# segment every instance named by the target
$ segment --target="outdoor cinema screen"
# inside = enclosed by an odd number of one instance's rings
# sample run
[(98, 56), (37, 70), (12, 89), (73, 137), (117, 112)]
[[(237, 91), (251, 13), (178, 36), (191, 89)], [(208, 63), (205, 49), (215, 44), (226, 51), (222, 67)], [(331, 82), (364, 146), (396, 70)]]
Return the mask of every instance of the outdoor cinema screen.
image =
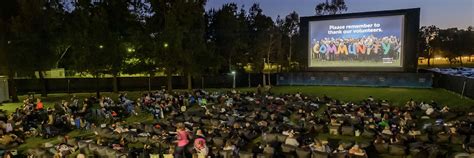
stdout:
[(327, 20), (309, 21), (309, 26), (308, 30), (309, 36), (308, 63), (309, 67), (393, 67), (398, 68), (403, 66), (403, 57), (404, 15), (395, 15), (391, 16), (384, 16)]

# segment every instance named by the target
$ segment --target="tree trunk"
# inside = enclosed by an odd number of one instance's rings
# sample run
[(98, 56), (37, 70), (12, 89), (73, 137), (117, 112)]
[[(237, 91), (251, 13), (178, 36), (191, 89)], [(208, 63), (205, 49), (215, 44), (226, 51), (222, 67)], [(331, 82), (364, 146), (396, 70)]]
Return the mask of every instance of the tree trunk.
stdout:
[(148, 91), (151, 92), (151, 82), (153, 75), (154, 74), (150, 73), (148, 79)]
[(113, 76), (113, 91), (114, 93), (118, 93), (118, 76), (117, 78), (118, 74), (116, 73), (114, 73)]
[(48, 86), (47, 81), (44, 77), (44, 71), (41, 70), (37, 72), (39, 72), (39, 77), (42, 84), (43, 84), (42, 87), (41, 97), (47, 97), (47, 95), (48, 91), (47, 93)]
[(99, 75), (97, 72), (94, 77), (95, 77), (96, 87), (96, 96), (99, 100), (100, 97), (100, 93), (99, 80)]
[(228, 67), (229, 71), (232, 71), (232, 65), (231, 64), (232, 60), (231, 56), (229, 56), (228, 63)]
[(172, 73), (167, 71), (166, 73), (167, 79), (167, 90), (170, 91), (173, 89), (172, 86)]
[(462, 56), (458, 57), (460, 58), (460, 65), (463, 66)]
[(262, 79), (263, 83), (262, 81), (262, 86), (266, 86), (266, 76), (264, 72), (262, 72), (263, 77)]
[(191, 73), (188, 73), (187, 76), (187, 88), (188, 90), (192, 90), (192, 78)]
[(269, 73), (268, 76), (268, 85), (272, 86), (270, 85), (272, 85), (271, 80), (271, 73)]
[(290, 36), (289, 41), (289, 50), (288, 63), (288, 67), (292, 66), (291, 65), (292, 53), (292, 36)]
[(8, 82), (9, 88), (9, 93), (11, 97), (11, 101), (13, 102), (17, 102), (19, 101), (17, 93), (17, 89), (14, 78), (14, 73), (10, 69), (8, 77), (9, 79), (9, 84)]
[(204, 89), (204, 76), (201, 76), (201, 89)]
[(251, 87), (251, 75), (252, 74), (248, 73), (248, 87)]
[(430, 63), (431, 55), (430, 50), (428, 50), (429, 52), (428, 53), (428, 57), (427, 66), (430, 67)]

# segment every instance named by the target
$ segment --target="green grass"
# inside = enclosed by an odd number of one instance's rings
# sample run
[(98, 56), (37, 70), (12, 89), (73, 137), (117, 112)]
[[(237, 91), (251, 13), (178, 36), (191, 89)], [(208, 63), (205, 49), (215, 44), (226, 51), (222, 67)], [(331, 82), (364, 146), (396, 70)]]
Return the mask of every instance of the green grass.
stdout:
[(432, 100), (437, 102), (442, 105), (447, 105), (454, 108), (473, 108), (470, 106), (474, 105), (474, 100), (466, 98), (461, 99), (460, 95), (448, 91), (443, 89), (439, 89), (435, 88), (431, 89), (398, 88), (387, 88), (365, 87), (356, 87), (322, 86), (294, 86), (290, 87), (286, 86), (284, 87), (274, 87), (271, 91), (275, 93), (294, 93), (299, 92), (310, 95), (315, 96), (321, 96), (326, 95), (331, 97), (337, 99), (344, 101), (360, 101), (369, 97), (372, 96), (376, 99), (385, 99), (389, 101), (393, 105), (399, 106), (403, 106), (408, 100), (413, 99), (416, 101), (423, 101), (428, 102)]
[[(41, 97), (43, 103), (45, 108), (52, 107), (54, 106), (54, 103), (61, 103), (62, 100), (70, 101), (70, 99), (73, 95), (73, 94), (61, 93), (53, 93), (47, 95), (49, 96), (45, 97)], [(10, 103), (3, 103), (0, 107), (0, 109), (4, 110), (8, 112), (14, 112), (16, 108), (21, 108), (23, 104), (22, 101), (28, 96), (26, 95), (20, 95), (19, 98), (20, 102)], [(84, 98), (92, 96), (96, 96), (96, 93), (74, 93), (74, 95), (75, 95), (80, 98), (80, 103)], [(101, 96), (106, 96), (110, 97), (115, 100), (118, 98), (118, 94), (117, 94), (110, 92), (100, 92)], [(136, 91), (134, 92), (128, 92), (127, 96), (131, 99), (135, 99), (139, 97), (141, 93), (142, 92)], [(35, 97), (40, 97), (40, 94), (35, 94), (34, 98)]]
[[(50, 139), (45, 139), (41, 137), (32, 137), (25, 140), (25, 143), (20, 145), (17, 149), (20, 151), (25, 151), (29, 149), (37, 148), (42, 147), (44, 143), (50, 142), (51, 144), (55, 144), (60, 143), (63, 139), (63, 137), (61, 136), (56, 136), (58, 137), (48, 138)], [(71, 138), (78, 137), (83, 137), (92, 136), (93, 134), (91, 131), (75, 130), (65, 134)]]
[[(314, 96), (321, 96), (326, 95), (344, 101), (353, 101), (358, 102), (370, 96), (372, 96), (377, 99), (387, 99), (392, 105), (401, 106), (403, 105), (411, 98), (417, 101), (427, 101), (434, 100), (442, 105), (447, 105), (452, 108), (461, 110), (474, 111), (474, 100), (467, 98), (461, 99), (460, 95), (441, 89), (423, 89), (401, 88), (386, 88), (364, 87), (315, 86), (282, 86), (280, 87), (273, 87), (271, 92), (278, 94), (293, 93), (300, 92), (307, 95)], [(38, 137), (27, 139), (25, 143), (16, 148), (20, 151), (24, 151), (27, 149), (36, 148), (47, 142), (56, 143), (60, 141), (58, 137), (47, 139), (45, 139)], [(54, 103), (69, 99), (72, 95), (61, 93), (63, 94), (49, 94), (47, 98), (42, 98), (46, 107), (52, 107)], [(147, 113), (141, 113), (137, 116), (132, 116), (126, 119), (125, 122), (130, 123), (138, 122), (151, 123), (154, 121), (152, 115)], [(323, 139), (334, 138), (338, 139), (359, 142), (364, 142), (369, 141), (359, 137), (337, 136), (332, 136), (328, 134), (320, 134), (316, 137)], [(71, 137), (85, 137), (92, 136), (92, 133), (78, 130), (74, 130), (66, 134)], [(22, 103), (4, 103), (0, 108), (1, 109), (10, 112), (14, 111), (16, 107), (21, 107)], [(128, 92), (129, 99), (135, 99), (140, 96), (141, 92)], [(96, 93), (76, 93), (76, 97), (82, 98), (94, 95)], [(100, 94), (116, 99), (118, 95), (110, 92), (104, 92)], [(237, 90), (245, 92), (257, 90), (255, 88), (240, 88)], [(209, 91), (226, 91), (231, 89), (206, 89)], [(327, 107), (323, 106), (317, 113), (321, 112)], [(27, 96), (19, 96), (21, 101)], [(133, 144), (137, 147), (141, 147), (141, 144)], [(188, 109), (192, 110), (193, 108)]]
[(149, 113), (143, 113), (137, 112), (140, 114), (136, 115), (133, 115), (129, 117), (124, 121), (131, 124), (138, 122), (139, 123), (153, 123), (154, 119), (153, 115)]
[[(447, 105), (452, 108), (465, 110), (474, 111), (474, 100), (467, 98), (461, 99), (460, 95), (454, 93), (443, 89), (439, 89), (435, 88), (429, 89), (402, 88), (370, 87), (355, 87), (333, 86), (278, 86), (272, 88), (271, 92), (278, 94), (293, 93), (300, 92), (307, 95), (314, 96), (321, 96), (325, 95), (344, 101), (351, 101), (358, 102), (371, 96), (372, 96), (376, 99), (387, 99), (392, 105), (399, 106), (403, 106), (408, 100), (413, 99), (416, 101), (423, 101), (428, 102), (433, 100), (442, 105)], [(58, 94), (49, 94), (47, 98), (42, 98), (46, 108), (47, 107), (52, 107), (54, 103), (59, 102), (62, 100), (68, 100), (72, 96), (68, 94), (60, 93)], [(21, 107), (22, 103), (4, 103), (0, 108), (1, 109), (10, 112), (14, 111), (17, 107)], [(140, 96), (141, 92), (135, 91), (137, 92), (128, 92), (128, 99), (135, 99)], [(85, 97), (94, 96), (96, 93), (76, 93), (75, 95), (81, 99)], [(119, 96), (115, 93), (103, 92), (101, 94), (115, 99)], [(255, 91), (257, 88), (239, 88), (238, 90), (246, 92), (247, 91)], [(206, 89), (209, 91), (226, 91), (230, 89), (223, 88), (221, 89)], [(22, 100), (27, 96), (19, 96), (20, 100)]]

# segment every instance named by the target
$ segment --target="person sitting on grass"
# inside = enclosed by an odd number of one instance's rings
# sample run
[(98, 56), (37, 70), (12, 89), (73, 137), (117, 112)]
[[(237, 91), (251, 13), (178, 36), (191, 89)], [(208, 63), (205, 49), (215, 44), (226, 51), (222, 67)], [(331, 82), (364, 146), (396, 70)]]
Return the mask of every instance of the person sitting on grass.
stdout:
[(362, 157), (367, 157), (366, 152), (365, 154), (365, 150), (361, 149), (358, 144), (356, 144), (349, 150), (349, 154), (352, 155)]
[(275, 149), (273, 147), (272, 148), (270, 143), (267, 143), (264, 148), (263, 151), (264, 154), (268, 154), (273, 155), (275, 153)]
[(294, 146), (297, 147), (300, 145), (296, 138), (295, 139), (295, 135), (293, 131), (290, 131), (288, 136), (285, 141), (285, 144), (288, 145)]
[(236, 147), (232, 142), (231, 140), (227, 140), (225, 143), (225, 144), (223, 148), (224, 151), (230, 151), (235, 152), (236, 151)]
[(402, 139), (401, 135), (398, 134), (396, 135), (391, 138), (390, 137), (390, 142), (391, 144), (402, 145), (404, 144), (404, 140)]
[(344, 144), (339, 144), (337, 149), (336, 149), (332, 152), (336, 154), (337, 153), (346, 153), (349, 151), (344, 148)]
[(43, 110), (44, 106), (43, 103), (40, 98), (37, 98), (36, 109), (37, 110)]
[(374, 144), (385, 144), (386, 143), (384, 139), (381, 137), (383, 136), (377, 135), (376, 139), (374, 140)]
[(330, 151), (330, 149), (326, 146), (321, 143), (321, 141), (316, 139), (314, 142), (309, 145), (311, 150), (314, 151), (321, 152), (325, 152), (329, 153)]
[(195, 134), (197, 137), (194, 141), (194, 149), (198, 158), (204, 157), (208, 157), (207, 156), (209, 152), (209, 148), (207, 147), (205, 138), (203, 133), (202, 130), (198, 129)]

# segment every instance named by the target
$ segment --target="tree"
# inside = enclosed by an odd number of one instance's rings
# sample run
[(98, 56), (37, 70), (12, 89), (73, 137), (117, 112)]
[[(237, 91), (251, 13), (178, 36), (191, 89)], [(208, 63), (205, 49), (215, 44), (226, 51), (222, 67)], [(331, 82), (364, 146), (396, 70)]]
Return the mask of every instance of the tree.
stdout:
[(208, 66), (212, 66), (212, 61), (206, 60), (207, 57), (211, 55), (206, 49), (206, 43), (205, 39), (206, 31), (205, 11), (204, 6), (206, 2), (201, 0), (199, 1), (192, 1), (185, 3), (184, 7), (186, 7), (182, 9), (186, 10), (185, 15), (182, 15), (183, 18), (180, 18), (181, 23), (182, 26), (186, 27), (184, 31), (187, 36), (183, 36), (182, 47), (184, 55), (183, 60), (182, 71), (187, 77), (187, 87), (190, 91), (192, 88), (192, 77), (200, 74)]
[(25, 0), (18, 0), (19, 8), (18, 15), (13, 18), (12, 25), (12, 30), (14, 37), (11, 43), (13, 46), (15, 52), (12, 56), (12, 64), (24, 73), (31, 74), (36, 71), (39, 73), (39, 77), (43, 84), (42, 96), (45, 97), (47, 94), (47, 82), (44, 78), (44, 71), (45, 71), (55, 66), (55, 59), (57, 59), (58, 53), (57, 55), (53, 48), (54, 40), (62, 22), (62, 5), (57, 1), (52, 1), (40, 0), (32, 2)]
[(239, 15), (237, 4), (231, 3), (228, 4), (224, 4), (221, 9), (216, 11), (212, 10), (208, 12), (209, 18), (209, 22), (208, 37), (210, 42), (211, 40), (214, 44), (216, 53), (221, 57), (222, 57), (225, 62), (223, 62), (227, 69), (226, 73), (236, 69), (235, 67), (236, 63), (242, 62), (242, 55), (240, 54), (246, 44), (243, 37), (246, 35), (247, 26), (244, 24), (245, 16), (243, 18), (241, 14), (242, 10)]
[(283, 54), (277, 56), (281, 56), (286, 57), (285, 62), (283, 61), (282, 60), (280, 64), (290, 69), (293, 58), (293, 54), (296, 47), (296, 44), (295, 39), (297, 39), (299, 35), (299, 15), (294, 11), (288, 15), (283, 19), (281, 20), (277, 20), (277, 26), (279, 29), (282, 35), (282, 50)]
[[(451, 64), (455, 62), (459, 62), (462, 66), (463, 65), (462, 58), (463, 55), (468, 55), (472, 54), (473, 46), (474, 42), (472, 40), (473, 32), (468, 30), (460, 30), (457, 28), (447, 28), (449, 29), (441, 30), (439, 32), (439, 37), (440, 47), (443, 52), (445, 52), (445, 54), (448, 58), (450, 63)], [(459, 57), (459, 60), (455, 59)]]
[(149, 22), (154, 23), (154, 25), (146, 25), (150, 27), (156, 27), (149, 29), (153, 32), (152, 34), (157, 41), (152, 45), (158, 46), (154, 48), (159, 53), (160, 60), (155, 62), (163, 68), (167, 78), (167, 86), (168, 90), (172, 90), (172, 75), (176, 73), (182, 72), (188, 75), (188, 82), (190, 86), (190, 78), (195, 69), (194, 67), (197, 66), (194, 55), (201, 53), (205, 50), (205, 43), (204, 39), (205, 35), (204, 7), (206, 0), (182, 1), (156, 0), (151, 0), (150, 4), (153, 14)]
[(113, 90), (116, 94), (118, 91), (118, 87), (117, 78), (119, 74), (122, 70), (125, 57), (126, 54), (134, 48), (129, 44), (131, 39), (131, 29), (136, 28), (135, 26), (138, 24), (138, 20), (137, 16), (130, 11), (128, 7), (132, 6), (132, 1), (104, 1), (103, 5), (100, 5), (105, 9), (108, 22), (107, 28), (110, 33), (106, 43), (107, 43), (108, 47), (105, 47), (104, 50), (112, 52), (116, 55), (109, 56), (107, 61), (110, 62), (110, 66), (107, 69), (108, 73), (113, 76)]
[(19, 68), (15, 66), (17, 66), (13, 61), (14, 57), (12, 41), (14, 37), (12, 29), (12, 18), (18, 15), (18, 4), (16, 0), (4, 0), (0, 2), (0, 73), (4, 73), (8, 75), (9, 81), (9, 88), (12, 102), (16, 102), (19, 101), (17, 94), (15, 81), (14, 79), (15, 75)]
[(436, 40), (437, 37), (439, 33), (439, 28), (433, 25), (429, 26), (424, 26), (420, 28), (420, 34), (419, 32), (420, 37), (419, 41), (421, 42), (420, 44), (420, 48), (423, 53), (427, 55), (426, 56), (428, 59), (428, 66), (430, 66), (430, 60), (433, 56), (433, 49), (435, 48)]
[(164, 6), (156, 3), (162, 3), (162, 1), (151, 1), (147, 2), (143, 1), (136, 1), (132, 3), (133, 9), (131, 12), (137, 17), (137, 21), (136, 25), (132, 25), (130, 41), (129, 45), (130, 51), (127, 51), (123, 67), (124, 67), (123, 72), (131, 74), (144, 73), (148, 75), (148, 90), (151, 91), (151, 81), (157, 71), (162, 70), (162, 66), (160, 53), (163, 49), (164, 45), (162, 39), (160, 38), (160, 34), (163, 30), (162, 24), (164, 20), (163, 12), (159, 11), (159, 6)]
[(96, 91), (97, 97), (100, 97), (99, 79), (101, 76), (114, 70), (120, 68), (121, 61), (123, 56), (122, 54), (126, 49), (121, 45), (117, 36), (116, 32), (110, 31), (111, 19), (108, 18), (108, 14), (105, 2), (98, 1), (93, 3), (90, 1), (77, 1), (75, 4), (75, 9), (71, 14), (70, 20), (71, 29), (76, 30), (70, 37), (73, 44), (71, 49), (72, 66), (71, 68), (77, 72), (92, 74), (96, 80)]
[(250, 61), (256, 70), (261, 70), (262, 74), (263, 85), (266, 85), (266, 80), (264, 71), (265, 65), (270, 63), (270, 56), (274, 51), (274, 47), (279, 41), (277, 28), (275, 26), (273, 20), (269, 17), (263, 14), (263, 11), (258, 4), (253, 4), (249, 11), (248, 19), (249, 21), (250, 38), (249, 42), (250, 50), (249, 48)]
[(340, 14), (343, 12), (347, 11), (347, 7), (344, 0), (331, 0), (330, 4), (328, 0), (325, 1), (327, 2), (318, 3), (320, 4), (316, 5), (315, 10), (316, 15), (331, 15)]

